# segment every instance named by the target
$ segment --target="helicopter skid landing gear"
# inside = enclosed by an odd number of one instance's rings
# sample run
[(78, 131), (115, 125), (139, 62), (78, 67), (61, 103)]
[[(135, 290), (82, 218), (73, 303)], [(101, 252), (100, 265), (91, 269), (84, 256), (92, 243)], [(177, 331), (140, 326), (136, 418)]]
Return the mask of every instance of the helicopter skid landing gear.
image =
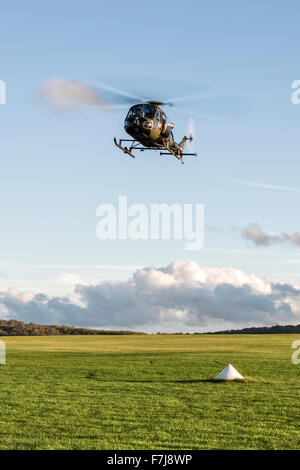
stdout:
[(176, 158), (181, 161), (181, 164), (184, 164), (183, 160), (182, 156), (183, 158), (183, 155), (177, 154), (170, 151), (171, 152), (160, 152), (160, 155), (172, 155)]
[[(136, 156), (132, 154), (133, 149), (134, 150), (144, 151), (149, 150), (167, 150), (165, 151), (160, 151), (160, 155), (172, 155), (184, 165), (183, 158), (185, 156), (197, 156), (197, 153), (186, 153), (181, 150), (183, 149), (178, 148), (174, 149), (167, 145), (166, 142), (165, 147), (161, 145), (160, 147), (146, 147), (139, 143), (139, 141), (132, 139), (119, 139), (119, 143), (114, 136), (114, 141), (115, 145), (125, 153), (129, 155), (133, 158)], [(123, 142), (128, 143), (129, 147), (123, 146)]]
[(184, 164), (183, 160), (183, 156), (193, 156), (197, 157), (197, 153), (187, 153), (177, 154), (170, 151), (171, 152), (160, 152), (160, 155), (172, 155), (176, 158), (181, 161), (182, 164)]
[(135, 157), (130, 151), (131, 149), (126, 148), (128, 147), (124, 147), (119, 143), (117, 142), (116, 138), (114, 138), (114, 142), (117, 147), (119, 148), (125, 153), (129, 155), (133, 158), (135, 158)]

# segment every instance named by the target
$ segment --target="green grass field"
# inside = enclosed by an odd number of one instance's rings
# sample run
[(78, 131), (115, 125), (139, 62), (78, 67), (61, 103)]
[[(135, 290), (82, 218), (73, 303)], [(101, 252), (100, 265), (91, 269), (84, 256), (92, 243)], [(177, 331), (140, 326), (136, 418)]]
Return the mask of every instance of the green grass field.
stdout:
[[(250, 335), (228, 336), (193, 335), (187, 336), (70, 336), (48, 337), (2, 337), (7, 346), (7, 365), (0, 365), (0, 449), (241, 449), (300, 449), (299, 382), (300, 367), (291, 363), (291, 343), (300, 335)], [(208, 381), (229, 363), (249, 379), (245, 382), (216, 383)]]

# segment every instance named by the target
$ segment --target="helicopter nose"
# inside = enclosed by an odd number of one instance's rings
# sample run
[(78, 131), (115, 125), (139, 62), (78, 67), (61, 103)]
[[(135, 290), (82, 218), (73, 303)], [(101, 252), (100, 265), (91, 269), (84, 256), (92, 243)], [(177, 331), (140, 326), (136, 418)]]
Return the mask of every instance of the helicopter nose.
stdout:
[(143, 128), (148, 129), (152, 129), (153, 125), (153, 122), (151, 121), (145, 121), (143, 124)]

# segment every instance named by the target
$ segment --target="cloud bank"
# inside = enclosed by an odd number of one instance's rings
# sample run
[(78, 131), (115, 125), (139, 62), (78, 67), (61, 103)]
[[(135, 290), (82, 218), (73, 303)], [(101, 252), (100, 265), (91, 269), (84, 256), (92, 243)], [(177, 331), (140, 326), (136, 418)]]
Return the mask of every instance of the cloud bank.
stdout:
[(297, 231), (293, 234), (288, 234), (283, 232), (276, 234), (270, 234), (262, 230), (258, 223), (251, 224), (243, 230), (242, 235), (244, 238), (249, 240), (257, 246), (269, 246), (275, 244), (289, 243), (295, 246), (300, 246), (300, 235)]
[(158, 331), (192, 331), (217, 330), (226, 326), (235, 328), (252, 325), (271, 325), (281, 323), (294, 323), (300, 321), (300, 286), (283, 283), (273, 280), (263, 279), (234, 268), (205, 268), (194, 262), (175, 262), (162, 268), (148, 267), (138, 270), (126, 281), (111, 282), (107, 281), (94, 285), (77, 284), (75, 290), (77, 298), (61, 297), (49, 297), (42, 293), (36, 295), (29, 292), (22, 292), (12, 289), (2, 293), (0, 297), (0, 317), (44, 324), (63, 324), (99, 328), (135, 329), (153, 332)]

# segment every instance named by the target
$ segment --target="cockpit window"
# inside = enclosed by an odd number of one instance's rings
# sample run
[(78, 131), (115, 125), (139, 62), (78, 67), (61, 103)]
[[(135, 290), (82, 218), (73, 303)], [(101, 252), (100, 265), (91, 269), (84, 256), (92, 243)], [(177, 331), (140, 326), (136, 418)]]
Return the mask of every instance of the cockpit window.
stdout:
[[(151, 104), (146, 104), (144, 105), (138, 105), (131, 108), (128, 113), (126, 118), (126, 122), (129, 120), (140, 117), (144, 117), (147, 119), (153, 119), (156, 111), (156, 108), (150, 105)], [(156, 114), (156, 118), (159, 122), (160, 118), (160, 117), (158, 119)], [(160, 116), (160, 112), (159, 115)]]
[(126, 119), (129, 119), (134, 117), (138, 117), (141, 111), (143, 106), (141, 105), (137, 105), (139, 106), (136, 106), (130, 109), (129, 111)]
[(142, 110), (143, 106), (141, 105), (137, 106), (136, 107), (134, 110), (135, 115), (139, 115)]
[(132, 118), (134, 115), (134, 111), (130, 109), (127, 115), (126, 120)]
[(153, 106), (148, 105), (144, 105), (143, 110), (144, 117), (149, 118), (153, 118), (155, 112), (155, 108), (151, 107)]

